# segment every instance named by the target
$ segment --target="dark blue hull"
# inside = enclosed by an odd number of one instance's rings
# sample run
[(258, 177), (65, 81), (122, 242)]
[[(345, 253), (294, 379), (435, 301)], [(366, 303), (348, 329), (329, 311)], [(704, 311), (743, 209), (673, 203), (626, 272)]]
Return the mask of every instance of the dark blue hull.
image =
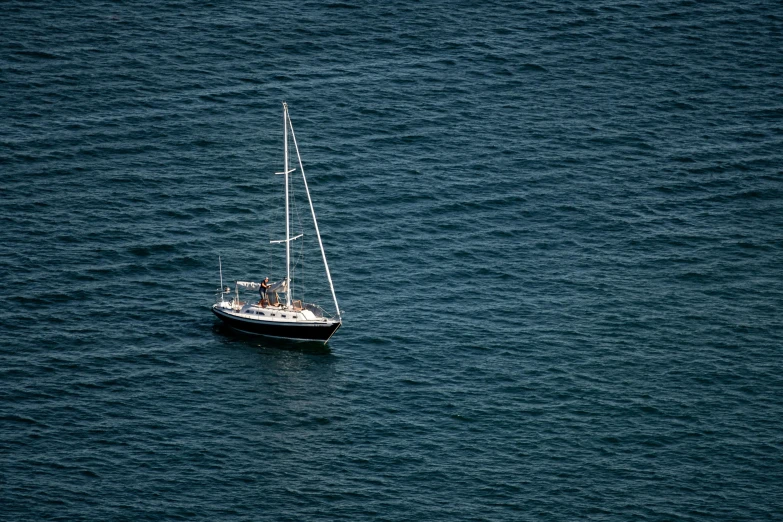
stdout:
[(223, 313), (213, 307), (212, 312), (228, 326), (244, 333), (289, 339), (326, 342), (336, 331), (341, 325), (341, 323), (322, 324), (271, 324), (253, 320), (248, 320), (234, 317), (228, 314)]

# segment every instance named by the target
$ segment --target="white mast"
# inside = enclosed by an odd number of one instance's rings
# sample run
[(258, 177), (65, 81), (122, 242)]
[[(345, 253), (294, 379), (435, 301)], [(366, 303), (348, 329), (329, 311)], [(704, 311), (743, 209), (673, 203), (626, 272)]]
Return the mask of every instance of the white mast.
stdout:
[(312, 201), (306, 179), (293, 127), (290, 121), (290, 115), (287, 119), (297, 155), (299, 167), (301, 172), (309, 203), (316, 233), (320, 248), (328, 281), (329, 283), (335, 306), (339, 322), (342, 322), (341, 315), (329, 269), (326, 258), (325, 253), (320, 234)]
[(287, 115), (287, 104), (283, 101), (284, 115), (284, 153), (285, 159), (284, 163), (285, 183), (285, 197), (286, 231), (286, 269), (287, 273), (286, 282), (286, 307), (291, 309), (291, 291), (290, 268), (290, 234), (289, 211), (289, 167), (288, 144), (288, 123), (289, 119)]

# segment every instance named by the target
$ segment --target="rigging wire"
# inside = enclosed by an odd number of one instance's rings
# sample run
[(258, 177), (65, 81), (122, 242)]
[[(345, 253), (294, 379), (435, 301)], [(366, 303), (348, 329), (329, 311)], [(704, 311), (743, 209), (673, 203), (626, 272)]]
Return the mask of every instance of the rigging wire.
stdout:
[[(302, 295), (304, 295), (304, 277), (305, 273), (303, 259), (304, 235), (300, 238), (299, 253), (298, 259), (295, 262), (294, 266), (299, 269), (297, 273), (301, 272), (301, 281), (297, 280), (297, 285), (302, 287)], [(292, 191), (292, 198), (293, 206), (299, 233), (303, 234), (304, 232), (300, 213), (295, 195), (295, 192)], [(303, 296), (301, 300), (305, 300)]]

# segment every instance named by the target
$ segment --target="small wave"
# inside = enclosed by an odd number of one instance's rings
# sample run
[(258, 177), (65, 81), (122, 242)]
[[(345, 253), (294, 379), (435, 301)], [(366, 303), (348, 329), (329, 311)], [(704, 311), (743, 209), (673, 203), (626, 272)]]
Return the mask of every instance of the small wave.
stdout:
[(203, 101), (217, 103), (223, 103), (223, 104), (227, 103), (227, 100), (222, 99), (218, 96), (216, 95), (207, 94), (203, 95), (199, 95), (199, 99)]
[(148, 248), (142, 247), (132, 247), (128, 249), (129, 253), (141, 257), (145, 257), (150, 255), (150, 251)]
[(707, 274), (699, 272), (694, 272), (690, 271), (680, 275), (676, 278), (689, 281), (705, 281), (711, 277)]
[(729, 194), (725, 194), (713, 196), (706, 199), (706, 201), (715, 202), (726, 202), (734, 200), (777, 200), (780, 196), (780, 191), (774, 190), (765, 191), (757, 190), (748, 190)]
[(490, 53), (490, 54), (485, 55), (484, 59), (487, 61), (497, 63), (505, 63), (509, 61), (510, 60), (506, 57), (501, 55), (495, 54)]
[(546, 68), (540, 65), (532, 63), (525, 63), (520, 66), (521, 70), (541, 72), (550, 72)]
[(65, 57), (58, 55), (46, 52), (40, 51), (16, 51), (14, 54), (36, 58), (41, 59), (51, 60), (60, 59), (66, 59)]
[(375, 345), (387, 345), (392, 343), (389, 339), (378, 337), (372, 337), (362, 337), (358, 340), (362, 343), (370, 344)]
[(161, 209), (158, 213), (166, 217), (177, 219), (185, 220), (186, 219), (190, 219), (191, 217), (190, 215), (184, 212), (176, 210), (170, 209)]
[(160, 244), (150, 245), (143, 246), (139, 245), (128, 248), (128, 252), (136, 256), (141, 257), (147, 257), (154, 253), (161, 252), (173, 252), (177, 250), (177, 247), (171, 244), (167, 243)]
[(6, 415), (4, 416), (0, 416), (0, 421), (4, 421), (15, 422), (20, 424), (37, 425), (42, 424), (32, 418), (15, 415)]
[(750, 114), (752, 118), (762, 120), (768, 120), (778, 122), (783, 118), (783, 107), (777, 107), (775, 108), (766, 109), (754, 111), (753, 110)]
[(695, 106), (685, 102), (675, 101), (672, 106), (676, 109), (692, 111), (697, 109)]

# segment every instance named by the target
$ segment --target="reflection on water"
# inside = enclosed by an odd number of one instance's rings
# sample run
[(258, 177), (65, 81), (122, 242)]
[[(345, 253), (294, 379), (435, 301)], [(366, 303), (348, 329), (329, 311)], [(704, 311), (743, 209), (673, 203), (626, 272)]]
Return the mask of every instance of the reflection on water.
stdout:
[(272, 411), (306, 408), (313, 408), (319, 411), (329, 403), (331, 392), (343, 387), (342, 378), (335, 365), (338, 359), (327, 346), (319, 342), (301, 342), (243, 334), (217, 322), (213, 327), (214, 334), (220, 337), (227, 348), (236, 348), (219, 362), (234, 374), (234, 381), (247, 381), (249, 394), (254, 397), (253, 401)]

